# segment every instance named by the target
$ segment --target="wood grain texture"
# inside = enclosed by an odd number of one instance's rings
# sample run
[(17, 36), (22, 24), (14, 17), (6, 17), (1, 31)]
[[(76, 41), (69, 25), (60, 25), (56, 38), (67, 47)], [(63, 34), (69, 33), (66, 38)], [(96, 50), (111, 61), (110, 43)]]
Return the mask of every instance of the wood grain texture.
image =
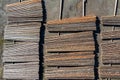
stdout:
[(101, 36), (102, 34), (102, 39), (120, 39), (120, 31), (118, 30), (113, 30), (115, 31), (110, 31), (102, 32), (102, 33)]
[(120, 77), (120, 66), (111, 66), (113, 67), (109, 66), (103, 66), (99, 68), (99, 73), (102, 79), (103, 78), (111, 78), (116, 79), (114, 78), (119, 79)]
[(32, 63), (34, 62), (30, 63), (23, 63), (9, 64), (5, 64), (4, 67), (4, 71), (3, 78), (8, 79), (38, 79), (39, 77), (39, 73), (38, 75), (39, 69), (39, 65), (37, 64), (40, 64), (36, 62)]
[(91, 52), (75, 52), (71, 53), (62, 53), (58, 54), (54, 53), (56, 54), (51, 54), (51, 53), (47, 55), (46, 53), (46, 56), (44, 58), (44, 62), (46, 66), (94, 66), (94, 57), (93, 52), (89, 53)]
[(105, 25), (112, 26), (116, 26), (120, 25), (120, 16), (105, 16), (107, 17), (102, 17), (102, 24)]
[(94, 79), (94, 71), (93, 67), (74, 67), (70, 68), (58, 68), (60, 69), (55, 68), (51, 68), (45, 69), (45, 78), (49, 80), (50, 79)]
[(62, 18), (67, 18), (74, 17), (78, 17), (82, 16), (82, 0), (64, 0), (64, 4), (63, 7), (64, 5), (63, 9), (63, 13), (62, 16), (63, 14)]
[(40, 34), (41, 23), (36, 22), (33, 22), (29, 23), (25, 23), (11, 24), (10, 26), (10, 24), (5, 27), (4, 34), (4, 39), (7, 40), (11, 40), (22, 41), (26, 41), (39, 42)]
[(120, 43), (118, 42), (111, 42), (109, 43), (104, 43), (101, 45), (102, 49), (102, 62), (105, 64), (119, 64), (120, 62), (120, 58), (119, 60), (120, 54)]

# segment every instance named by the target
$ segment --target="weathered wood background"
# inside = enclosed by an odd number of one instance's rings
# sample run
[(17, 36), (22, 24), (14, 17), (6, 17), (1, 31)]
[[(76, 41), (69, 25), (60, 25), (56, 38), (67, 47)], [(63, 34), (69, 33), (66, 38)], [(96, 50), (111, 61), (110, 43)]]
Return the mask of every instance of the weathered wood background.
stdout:
[[(86, 15), (96, 15), (100, 17), (103, 16), (113, 15), (114, 11), (114, 6), (115, 0), (87, 0), (86, 7)], [(78, 16), (82, 16), (82, 0), (64, 0), (63, 7), (63, 12), (61, 17), (64, 18), (66, 18)], [(59, 19), (60, 9), (60, 0), (43, 0), (45, 4), (46, 11), (47, 21), (57, 19)], [(3, 30), (6, 23), (6, 14), (4, 8), (6, 4), (8, 4), (16, 2), (22, 1), (24, 0), (0, 0), (0, 55), (2, 52), (3, 36)], [(112, 29), (112, 27), (104, 27), (100, 25), (100, 29), (103, 31), (113, 30)], [(117, 15), (120, 15), (120, 0), (119, 1), (117, 11)], [(2, 68), (1, 57), (0, 60), (0, 73), (2, 72)], [(100, 37), (97, 33), (98, 36), (97, 37), (98, 43), (100, 43)], [(120, 29), (120, 27), (115, 27), (115, 31), (116, 30)], [(50, 35), (46, 33), (47, 36), (51, 36)], [(2, 77), (2, 74), (0, 74), (0, 77)], [(55, 34), (53, 35), (57, 35), (59, 34)], [(98, 53), (100, 53), (99, 51)], [(101, 59), (100, 62), (101, 63)], [(99, 64), (101, 65), (103, 64)]]

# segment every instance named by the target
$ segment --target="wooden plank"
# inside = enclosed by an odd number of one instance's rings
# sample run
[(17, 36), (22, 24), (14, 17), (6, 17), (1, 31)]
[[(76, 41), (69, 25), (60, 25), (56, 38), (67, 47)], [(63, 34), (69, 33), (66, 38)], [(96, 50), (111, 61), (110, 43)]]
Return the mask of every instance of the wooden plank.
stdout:
[(25, 42), (21, 42), (11, 45), (11, 47), (4, 47), (3, 56), (3, 57), (7, 56), (5, 57), (10, 56), (21, 56), (34, 55), (39, 55), (39, 43), (35, 43)]
[(102, 33), (101, 36), (102, 34), (102, 39), (120, 39), (120, 31), (118, 30), (113, 30), (115, 31), (110, 31), (102, 32)]
[(89, 16), (85, 17), (82, 17), (68, 18), (60, 20), (55, 20), (47, 22), (47, 28), (49, 32), (69, 32), (84, 31), (92, 31), (96, 30), (96, 17), (94, 16)]
[(67, 52), (80, 51), (94, 51), (95, 50), (95, 46), (94, 42), (90, 42), (82, 43), (76, 42), (78, 43), (65, 43), (51, 44), (53, 45), (49, 44), (47, 46), (45, 43), (45, 48), (47, 51), (48, 52)]
[(81, 55), (82, 51), (79, 55), (79, 53), (74, 54), (76, 53), (63, 53), (55, 55), (56, 54), (49, 56), (51, 55), (47, 56), (47, 54), (44, 58), (44, 63), (48, 66), (94, 66), (94, 56), (92, 52), (91, 51), (91, 56), (90, 54), (88, 55)]
[(40, 35), (40, 31), (41, 23), (36, 22), (32, 22), (30, 23), (25, 23), (15, 24), (7, 25), (5, 28), (4, 39), (9, 40), (24, 41), (30, 41), (35, 42), (39, 42)]
[(63, 17), (61, 18), (67, 18), (74, 17), (78, 17), (82, 16), (82, 0), (64, 0), (64, 4), (63, 7), (64, 5), (63, 10)]
[(94, 79), (94, 71), (93, 67), (74, 67), (70, 68), (61, 68), (57, 69), (53, 68), (54, 69), (49, 68), (51, 69), (45, 69), (45, 78), (49, 79), (47, 80), (52, 79), (75, 79), (73, 80), (78, 79)]
[(34, 62), (38, 61), (39, 63), (39, 55), (30, 55), (28, 56), (9, 56), (5, 57), (7, 56), (3, 57), (3, 62)]
[(81, 42), (79, 41), (88, 42), (86, 41), (90, 42), (88, 41), (94, 41), (93, 36), (93, 32), (92, 31), (88, 32), (90, 31), (86, 32), (82, 32), (76, 33), (65, 34), (58, 36), (54, 36), (46, 37), (45, 39), (45, 43), (57, 43), (68, 42), (72, 42), (73, 40), (73, 42), (77, 41)]
[(109, 66), (102, 66), (101, 68), (100, 66), (99, 73), (102, 79), (103, 78), (112, 78), (115, 79), (113, 78), (119, 79), (120, 77), (120, 67), (118, 66), (111, 66), (113, 67)]
[(102, 49), (102, 62), (105, 64), (119, 64), (120, 62), (120, 58), (119, 60), (120, 54), (119, 56), (120, 50), (120, 43), (118, 42), (110, 42), (108, 43), (104, 43), (101, 45)]
[(39, 73), (38, 75), (39, 69), (39, 64), (35, 62), (33, 63), (34, 62), (30, 63), (24, 63), (10, 64), (6, 64), (4, 67), (4, 71), (3, 78), (6, 79), (38, 79), (39, 77)]
[(102, 17), (102, 23), (103, 25), (116, 26), (120, 25), (120, 16), (105, 16), (107, 17)]

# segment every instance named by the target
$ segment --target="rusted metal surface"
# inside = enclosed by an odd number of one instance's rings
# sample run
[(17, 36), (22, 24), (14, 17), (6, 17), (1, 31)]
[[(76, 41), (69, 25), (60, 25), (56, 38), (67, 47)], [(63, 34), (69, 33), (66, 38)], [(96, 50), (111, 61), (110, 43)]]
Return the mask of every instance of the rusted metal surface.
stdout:
[(96, 16), (89, 16), (91, 17), (87, 16), (89, 17), (83, 17), (71, 18), (59, 20), (48, 21), (47, 24), (47, 30), (50, 32), (68, 32), (83, 31), (92, 31), (96, 30)]
[[(39, 44), (37, 43), (24, 42), (20, 42), (12, 45), (9, 46), (11, 47), (7, 47), (7, 46), (8, 45), (4, 46), (3, 57), (6, 56), (6, 57), (9, 56), (21, 56), (34, 55), (39, 55)], [(25, 45), (25, 43), (26, 43), (26, 44)]]
[(66, 34), (54, 36), (50, 36), (49, 38), (49, 36), (45, 38), (45, 43), (50, 43), (55, 42), (59, 41), (58, 42), (62, 41), (66, 41), (67, 42), (69, 40), (79, 39), (80, 41), (80, 39), (89, 38), (93, 38), (93, 32), (91, 31), (86, 31), (88, 32), (84, 32), (72, 33)]
[(5, 30), (4, 34), (4, 38), (5, 40), (9, 40), (24, 41), (33, 41), (31, 42), (35, 41), (33, 42), (39, 42), (40, 31), (41, 23), (33, 22), (29, 23), (22, 23), (18, 24), (20, 23), (16, 24), (6, 25), (5, 29), (4, 32)]
[(45, 71), (45, 75), (46, 77), (45, 78), (49, 80), (50, 79), (94, 79), (94, 71), (93, 67), (72, 67), (68, 68), (58, 68), (60, 69), (54, 68), (47, 68)]
[[(44, 47), (46, 52), (44, 58), (44, 65), (48, 67), (46, 69), (45, 67), (45, 72), (44, 74), (45, 78), (49, 80), (50, 79), (61, 79), (61, 80), (65, 79), (69, 80), (67, 79), (94, 79), (94, 60), (95, 56), (94, 54), (95, 48), (94, 35), (93, 31), (96, 30), (96, 18), (97, 17), (93, 16), (92, 17), (70, 18), (67, 19), (57, 20), (47, 22), (47, 29), (49, 32), (49, 34), (53, 34), (54, 32), (58, 32), (62, 33), (69, 32), (66, 34), (62, 34), (54, 36), (50, 36), (45, 37), (45, 42)], [(56, 68), (59, 67), (61, 68)]]
[(25, 22), (30, 22), (35, 21), (39, 22), (42, 21), (42, 16), (43, 18), (42, 13), (42, 7), (41, 0), (31, 0), (29, 1), (25, 1), (11, 4), (7, 5), (6, 6), (6, 10), (8, 19), (8, 23), (12, 23)]
[(60, 54), (54, 53), (56, 54), (52, 53), (51, 53), (45, 56), (44, 59), (44, 63), (48, 66), (94, 66), (94, 56), (93, 52), (75, 52), (71, 53), (58, 53)]
[(119, 56), (120, 52), (120, 43), (118, 42), (108, 42), (110, 43), (105, 43), (101, 44), (102, 50), (102, 62), (105, 64), (118, 64), (119, 63), (120, 65), (120, 58), (119, 60), (120, 54)]
[(5, 44), (3, 54), (3, 62), (5, 65), (4, 64), (3, 78), (6, 79), (12, 79), (10, 80), (18, 79), (23, 80), (27, 79), (28, 80), (39, 79), (39, 48), (40, 32), (41, 24), (43, 15), (42, 14), (42, 7), (41, 0), (28, 0), (30, 1), (26, 1), (10, 4), (6, 6), (7, 17), (8, 19), (6, 27), (5, 26), (4, 37), (5, 41), (8, 41), (13, 42), (12, 44), (8, 45)]
[(84, 22), (82, 23), (89, 22), (95, 22), (96, 20), (96, 16), (87, 16), (85, 17), (77, 17), (71, 18), (67, 18), (60, 20), (56, 20), (48, 21), (47, 23), (48, 25), (53, 24), (65, 24), (76, 23), (80, 23)]
[(93, 33), (91, 32), (82, 32), (78, 33), (75, 33), (67, 34), (52, 38), (47, 38), (46, 40), (46, 44), (44, 45), (46, 49), (47, 52), (63, 52), (78, 51), (94, 51), (95, 50), (95, 46), (93, 37)]
[(39, 55), (30, 55), (26, 56), (11, 56), (3, 57), (3, 62), (39, 62)]
[(99, 68), (99, 73), (102, 79), (103, 78), (111, 78), (116, 79), (114, 78), (119, 79), (120, 77), (120, 66), (103, 66)]
[(37, 62), (31, 62), (29, 63), (24, 63), (10, 64), (6, 64), (4, 65), (4, 69), (3, 78), (8, 79), (31, 79), (29, 80), (34, 79), (39, 79), (39, 73), (38, 75), (39, 67), (39, 63)]
[(105, 25), (112, 26), (116, 26), (120, 25), (120, 16), (105, 16), (107, 17), (102, 17), (102, 24)]
[(101, 33), (102, 39), (120, 39), (120, 30), (115, 30), (113, 31), (109, 31), (103, 32)]
[(38, 23), (25, 23), (21, 24), (15, 24), (9, 25), (5, 27), (5, 31), (4, 36), (5, 34), (4, 39), (8, 40), (12, 40), (25, 41), (39, 41), (39, 39), (40, 25), (42, 24)]
[(87, 42), (85, 43), (62, 43), (54, 44), (50, 45), (52, 44), (45, 45), (47, 52), (68, 52), (73, 51), (71, 52), (76, 51), (94, 51), (95, 50), (95, 46), (94, 42)]

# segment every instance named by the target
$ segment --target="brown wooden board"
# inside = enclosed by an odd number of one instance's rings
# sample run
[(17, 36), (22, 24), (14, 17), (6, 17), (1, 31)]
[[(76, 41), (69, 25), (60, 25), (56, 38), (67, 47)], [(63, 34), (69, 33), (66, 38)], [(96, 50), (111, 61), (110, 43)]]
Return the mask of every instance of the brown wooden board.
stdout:
[(8, 79), (38, 79), (39, 77), (39, 73), (38, 75), (39, 69), (39, 63), (37, 62), (32, 62), (30, 63), (23, 63), (9, 64), (5, 64), (4, 67), (4, 71), (3, 78)]
[(120, 16), (105, 16), (107, 17), (102, 17), (102, 23), (103, 25), (116, 26), (120, 25)]
[(96, 17), (94, 16), (89, 16), (85, 17), (80, 17), (68, 18), (60, 20), (55, 20), (47, 22), (47, 30), (50, 32), (69, 32), (84, 31), (92, 31), (96, 30)]
[(49, 79), (47, 80), (52, 79), (68, 79), (66, 80), (71, 79), (75, 79), (73, 80), (78, 79), (94, 79), (94, 71), (93, 67), (70, 67), (68, 68), (58, 68), (60, 69), (54, 68), (46, 68), (45, 71), (45, 75), (44, 75), (46, 79)]
[(119, 79), (120, 77), (120, 66), (101, 66), (99, 69), (99, 73), (102, 79), (103, 78), (111, 78), (116, 79), (114, 78)]
[(120, 63), (120, 58), (119, 60), (120, 54), (119, 56), (120, 52), (120, 43), (118, 42), (108, 42), (110, 43), (105, 43), (101, 44), (102, 52), (102, 62), (106, 64), (116, 64)]
[(36, 22), (32, 22), (30, 23), (20, 23), (16, 24), (6, 25), (4, 32), (5, 32), (4, 35), (4, 39), (7, 40), (11, 40), (22, 41), (26, 41), (39, 42), (40, 35), (40, 31), (41, 23)]
[(58, 54), (56, 53), (52, 53), (46, 54), (44, 58), (44, 62), (46, 66), (94, 66), (94, 56), (93, 52), (75, 52), (71, 53), (62, 53)]
[(109, 31), (103, 32), (101, 33), (102, 39), (120, 39), (120, 30), (115, 30), (113, 31)]

